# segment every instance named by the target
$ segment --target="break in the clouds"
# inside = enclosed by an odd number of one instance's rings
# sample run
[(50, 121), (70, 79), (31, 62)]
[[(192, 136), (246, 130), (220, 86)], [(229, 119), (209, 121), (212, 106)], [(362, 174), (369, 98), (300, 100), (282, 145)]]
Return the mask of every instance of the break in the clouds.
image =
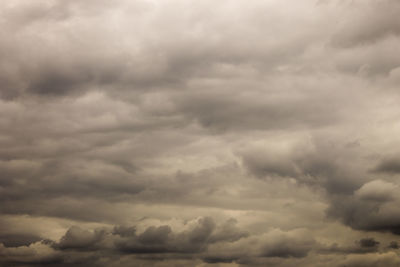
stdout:
[(400, 116), (398, 87), (400, 83), (400, 24), (397, 16), (400, 4), (397, 0), (332, 0), (268, 1), (122, 0), (113, 1), (3, 0), (0, 10), (0, 266), (112, 266), (265, 266), (392, 267), (400, 265)]

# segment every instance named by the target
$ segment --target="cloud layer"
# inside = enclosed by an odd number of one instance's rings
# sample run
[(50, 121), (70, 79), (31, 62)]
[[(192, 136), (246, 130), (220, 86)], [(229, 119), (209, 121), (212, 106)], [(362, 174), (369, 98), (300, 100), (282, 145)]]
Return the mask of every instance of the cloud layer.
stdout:
[(400, 58), (398, 51), (400, 27), (397, 17), (400, 5), (396, 0), (338, 1), (304, 0), (287, 3), (275, 0), (262, 1), (126, 0), (108, 1), (4, 0), (0, 11), (0, 266), (282, 266), (386, 266), (399, 266), (400, 206), (400, 139), (399, 110)]

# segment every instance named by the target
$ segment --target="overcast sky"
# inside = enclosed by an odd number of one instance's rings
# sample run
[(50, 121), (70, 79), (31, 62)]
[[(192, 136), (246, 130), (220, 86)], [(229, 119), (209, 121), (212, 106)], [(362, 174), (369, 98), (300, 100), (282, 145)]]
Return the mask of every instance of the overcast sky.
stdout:
[(400, 0), (217, 0), (2, 0), (0, 7), (0, 266), (101, 267), (151, 266), (202, 267), (274, 266), (281, 267), (400, 267), (400, 51)]

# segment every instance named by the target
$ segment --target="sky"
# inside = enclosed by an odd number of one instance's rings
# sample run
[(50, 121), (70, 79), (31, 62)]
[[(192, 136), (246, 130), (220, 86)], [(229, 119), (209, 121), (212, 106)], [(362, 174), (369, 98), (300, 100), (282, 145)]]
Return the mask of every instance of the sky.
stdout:
[(0, 9), (0, 266), (99, 267), (153, 266), (160, 267), (239, 267), (256, 266), (289, 267), (400, 267), (400, 78), (400, 2), (396, 0), (218, 0), (35, 0), (2, 0)]

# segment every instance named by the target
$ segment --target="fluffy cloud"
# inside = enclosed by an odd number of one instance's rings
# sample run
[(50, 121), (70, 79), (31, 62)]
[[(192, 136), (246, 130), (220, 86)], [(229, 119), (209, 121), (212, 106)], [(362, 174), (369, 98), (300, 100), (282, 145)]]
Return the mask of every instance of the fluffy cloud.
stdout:
[(343, 198), (335, 197), (332, 201), (332, 205), (328, 211), (329, 215), (334, 217), (338, 216), (344, 223), (356, 229), (364, 230), (383, 231), (389, 231), (400, 235), (399, 227), (400, 223), (400, 213), (398, 207), (399, 201), (398, 197), (399, 192), (398, 185), (380, 180), (375, 180), (365, 184), (352, 195)]

